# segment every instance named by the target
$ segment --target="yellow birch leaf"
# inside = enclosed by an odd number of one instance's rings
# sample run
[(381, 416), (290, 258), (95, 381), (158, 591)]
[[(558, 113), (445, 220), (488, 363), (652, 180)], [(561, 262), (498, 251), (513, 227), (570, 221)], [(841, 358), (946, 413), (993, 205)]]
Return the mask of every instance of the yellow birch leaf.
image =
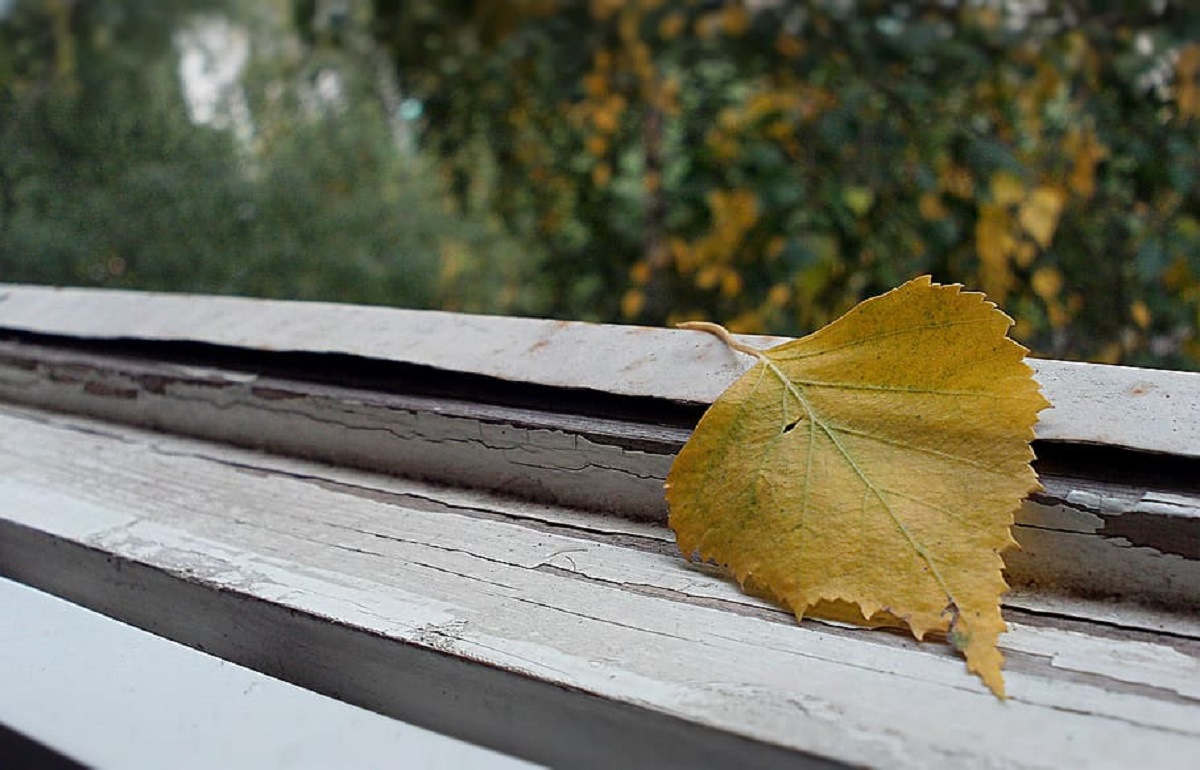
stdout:
[(672, 40), (677, 37), (683, 30), (686, 25), (686, 19), (683, 13), (677, 12), (673, 12), (666, 15), (659, 24), (658, 31), (659, 36), (664, 40)]
[(1038, 254), (1036, 246), (1028, 241), (1021, 241), (1015, 247), (1013, 255), (1014, 260), (1019, 267), (1024, 268), (1028, 268), (1034, 261)]
[(731, 297), (735, 297), (742, 292), (743, 284), (743, 280), (740, 274), (733, 270), (727, 270), (722, 274), (720, 284), (722, 296)]
[(1082, 198), (1090, 198), (1095, 192), (1096, 171), (1098, 163), (1108, 157), (1108, 149), (1092, 131), (1076, 131), (1069, 132), (1063, 142), (1062, 151), (1072, 159), (1072, 169), (1068, 178), (1069, 188)]
[(759, 361), (711, 405), (673, 465), (666, 481), (671, 524), (684, 555), (723, 564), (745, 589), (778, 599), (800, 619), (814, 608), (855, 606), (862, 612), (859, 622), (892, 618), (904, 622), (919, 639), (931, 631), (949, 632), (950, 641), (965, 653), (967, 664), (1001, 698), (1004, 693), (998, 637), (1004, 628), (999, 599), (1006, 589), (1001, 552), (1014, 544), (1010, 534), (1013, 514), (1026, 494), (1040, 487), (1031, 466), (1033, 427), (1039, 411), (1048, 406), (1023, 359), (1027, 350), (1005, 336), (1012, 321), (981, 294), (935, 284), (926, 275), (862, 303), (820, 331), (765, 351), (746, 347), (712, 324), (685, 324), (721, 335), (729, 345)]
[(725, 7), (721, 13), (721, 25), (726, 34), (733, 36), (738, 36), (744, 34), (749, 27), (750, 23), (750, 18), (749, 14), (745, 8), (738, 5), (730, 5)]
[(922, 194), (918, 201), (918, 209), (922, 217), (928, 220), (934, 221), (939, 220), (947, 216), (948, 212), (941, 199), (939, 194), (928, 192)]
[(1137, 326), (1144, 330), (1148, 328), (1152, 321), (1152, 316), (1146, 304), (1141, 300), (1135, 300), (1130, 307), (1130, 314)]
[(1018, 248), (1018, 243), (1011, 233), (1011, 218), (1008, 212), (1001, 206), (986, 203), (980, 205), (975, 231), (976, 248), (980, 262), (980, 279), (985, 290), (999, 301), (1003, 301), (1012, 285), (1014, 278), (1010, 263), (1010, 258)]
[(1025, 188), (1023, 183), (1016, 175), (1006, 171), (1001, 171), (992, 176), (990, 183), (990, 189), (993, 202), (999, 206), (1010, 206), (1020, 202), (1025, 197)]
[(623, 318), (631, 319), (638, 315), (644, 306), (645, 300), (645, 295), (643, 291), (639, 289), (630, 289), (623, 295), (621, 305)]
[(1196, 76), (1200, 66), (1200, 45), (1192, 43), (1181, 48), (1176, 64), (1176, 76), (1177, 80), (1176, 95), (1179, 112), (1186, 120), (1200, 113), (1200, 88), (1197, 84)]
[(1042, 267), (1035, 270), (1030, 280), (1031, 287), (1036, 295), (1043, 300), (1048, 302), (1058, 296), (1062, 288), (1064, 282), (1062, 274), (1055, 267)]
[(1065, 202), (1065, 193), (1056, 187), (1043, 186), (1034, 190), (1022, 204), (1018, 212), (1018, 220), (1021, 226), (1040, 247), (1048, 248), (1058, 224), (1059, 218)]
[(843, 200), (846, 205), (856, 216), (861, 217), (865, 215), (872, 207), (874, 200), (874, 194), (869, 188), (858, 186), (851, 186), (844, 189), (843, 194)]

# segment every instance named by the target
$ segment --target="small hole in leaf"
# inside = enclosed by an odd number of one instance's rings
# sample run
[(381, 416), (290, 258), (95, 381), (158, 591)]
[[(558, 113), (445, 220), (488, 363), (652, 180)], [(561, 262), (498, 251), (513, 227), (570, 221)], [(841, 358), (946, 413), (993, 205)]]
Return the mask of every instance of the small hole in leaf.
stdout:
[(796, 428), (802, 420), (804, 418), (798, 418), (787, 425), (786, 424), (781, 432), (785, 434), (790, 432)]

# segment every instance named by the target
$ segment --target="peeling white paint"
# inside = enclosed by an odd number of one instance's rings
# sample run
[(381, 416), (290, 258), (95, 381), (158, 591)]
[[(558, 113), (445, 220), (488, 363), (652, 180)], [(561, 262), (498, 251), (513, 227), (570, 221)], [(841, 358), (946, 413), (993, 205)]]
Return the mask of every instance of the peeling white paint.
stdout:
[[(330, 304), (89, 289), (62, 289), (0, 284), (8, 298), (0, 305), (0, 327), (91, 339), (110, 338), (203, 342), (258, 350), (340, 353), (482, 375), (513, 381), (708, 404), (753, 363), (704, 332)], [(1042, 412), (1035, 430), (1039, 439), (1116, 446), (1200, 458), (1200, 374), (1048, 360), (1029, 359), (1038, 380), (1054, 408)], [(762, 347), (782, 342), (784, 338), (742, 337), (745, 342)]]
[(594, 697), (623, 702), (717, 729), (858, 764), (924, 768), (949, 761), (976, 766), (1184, 767), (1200, 750), (1197, 640), (1154, 638), (1146, 631), (1126, 631), (1067, 612), (1066, 627), (1018, 625), (1001, 642), (1011, 657), (1006, 671), (1011, 701), (996, 701), (944, 643), (921, 643), (889, 633), (794, 622), (785, 615), (743, 598), (731, 584), (662, 552), (663, 534), (633, 523), (625, 533), (604, 517), (542, 506), (521, 506), (484, 494), (434, 487), (108, 425), (108, 436), (82, 430), (94, 424), (80, 418), (21, 419), (21, 411), (2, 407), (0, 415), (0, 521), (14, 521), (183, 576), (202, 588), (256, 598), (480, 664), (516, 672)]

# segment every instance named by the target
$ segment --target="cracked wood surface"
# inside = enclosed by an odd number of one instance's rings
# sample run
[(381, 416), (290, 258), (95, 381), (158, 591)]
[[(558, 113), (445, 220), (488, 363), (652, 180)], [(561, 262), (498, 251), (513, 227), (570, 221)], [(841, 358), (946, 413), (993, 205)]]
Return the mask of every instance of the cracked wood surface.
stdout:
[[(317, 303), (83, 289), (62, 289), (0, 284), (0, 328), (92, 339), (123, 339), (200, 342), (263, 351), (297, 351), (346, 354), (371, 359), (406, 363), (512, 381), (708, 405), (754, 362), (705, 333), (675, 330)], [(1054, 408), (1043, 412), (1036, 429), (1039, 439), (1122, 447), (1188, 457), (1200, 457), (1200, 374), (1031, 359), (1036, 375)], [(764, 347), (781, 342), (783, 338), (739, 337), (753, 346)]]
[[(743, 766), (818, 759), (877, 766), (927, 767), (937, 763), (1017, 767), (1124, 766), (1187, 767), (1200, 750), (1200, 636), (1193, 607), (1159, 612), (1153, 625), (1110, 606), (1110, 618), (1096, 619), (1085, 601), (1061, 599), (1047, 608), (1009, 604), (1011, 631), (1002, 638), (1011, 701), (1002, 703), (989, 694), (944, 644), (920, 644), (902, 635), (807, 621), (803, 625), (702, 567), (682, 561), (662, 526), (276, 456), (47, 412), (0, 405), (0, 572), (290, 681), (541, 761), (601, 766), (622, 759), (621, 752), (679, 751), (688, 761), (711, 765), (722, 757), (713, 741), (728, 735)], [(1046, 521), (1046, 531), (1079, 528), (1078, 520)], [(663, 745), (663, 724), (671, 726), (679, 743)], [(1067, 506), (1061, 516), (1091, 515)]]
[[(32, 345), (0, 342), (0, 399), (83, 414), (258, 449), (388, 473), (492, 490), (527, 499), (662, 523), (667, 519), (661, 487), (674, 456), (689, 434), (687, 428), (465, 401), (308, 383), (249, 373), (59, 350)], [(1058, 450), (1036, 463), (1045, 491), (1033, 494), (1019, 513), (1014, 533), (1023, 550), (1006, 553), (1009, 581), (1033, 595), (1062, 592), (1102, 599), (1181, 607), (1200, 607), (1200, 482), (1187, 459), (1176, 469), (1168, 461), (1125, 458), (1080, 462)]]

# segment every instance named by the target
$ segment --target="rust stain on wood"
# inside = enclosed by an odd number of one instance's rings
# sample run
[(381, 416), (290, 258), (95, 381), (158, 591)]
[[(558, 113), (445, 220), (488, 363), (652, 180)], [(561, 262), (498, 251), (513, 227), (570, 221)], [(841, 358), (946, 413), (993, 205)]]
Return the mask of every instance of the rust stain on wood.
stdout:
[(83, 389), (87, 394), (110, 398), (115, 398), (127, 400), (133, 400), (138, 397), (139, 391), (135, 388), (129, 388), (121, 387), (98, 381), (89, 381), (84, 384)]
[(167, 391), (167, 387), (171, 380), (166, 377), (158, 375), (142, 375), (134, 378), (134, 380), (143, 391), (156, 395), (166, 395)]
[(0, 364), (25, 371), (36, 371), (39, 367), (38, 362), (24, 357), (0, 355)]
[(255, 397), (260, 398), (266, 401), (279, 401), (306, 398), (305, 394), (277, 388), (273, 388), (261, 386), (256, 386), (251, 388), (251, 392)]

